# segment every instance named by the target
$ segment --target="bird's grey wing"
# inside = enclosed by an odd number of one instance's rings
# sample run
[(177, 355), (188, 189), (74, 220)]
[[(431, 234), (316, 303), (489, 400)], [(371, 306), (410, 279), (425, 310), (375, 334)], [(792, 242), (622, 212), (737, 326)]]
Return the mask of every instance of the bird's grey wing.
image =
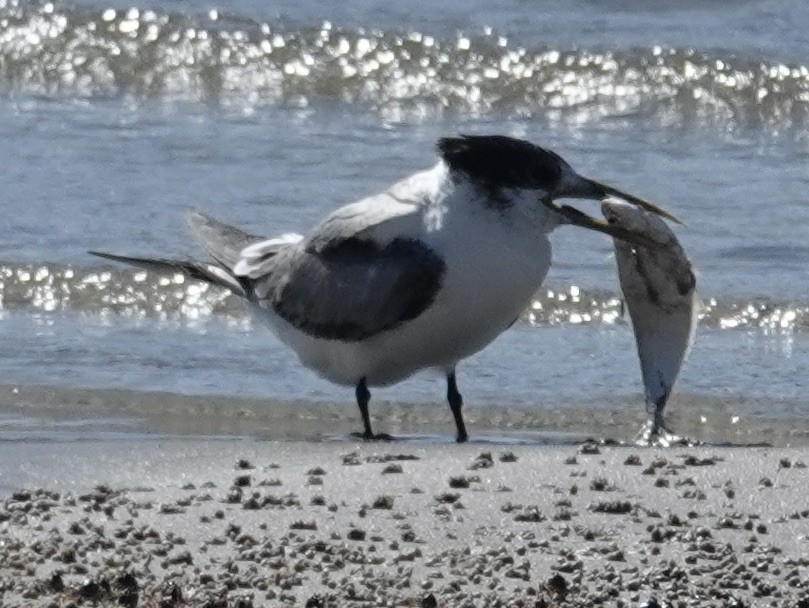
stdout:
[[(385, 193), (344, 206), (332, 213), (311, 232), (303, 245), (310, 252), (319, 254), (340, 246), (348, 240), (361, 240), (383, 245), (389, 243), (403, 233), (413, 233), (420, 218), (417, 205), (397, 201)], [(238, 260), (231, 266), (236, 276), (254, 279), (264, 276), (274, 267), (273, 257), (288, 245), (295, 245), (305, 240), (303, 236), (293, 233), (289, 233), (276, 238), (253, 242), (239, 251)]]
[(389, 243), (402, 235), (414, 235), (422, 230), (423, 215), (427, 208), (442, 195), (441, 191), (443, 176), (438, 166), (433, 169), (415, 174), (393, 185), (387, 191), (344, 206), (328, 216), (308, 235), (306, 247), (315, 252), (321, 252), (348, 239), (370, 240), (379, 243)]
[(279, 239), (252, 243), (240, 251), (239, 258), (233, 266), (234, 274), (248, 285), (248, 297), (259, 305), (270, 309), (295, 327), (315, 337), (347, 341), (357, 341), (394, 328), (422, 313), (434, 299), (440, 288), (444, 270), (443, 260), (418, 237), (423, 231), (423, 210), (441, 195), (443, 173), (437, 168), (413, 175), (395, 184), (385, 192), (347, 205), (333, 212), (304, 239), (298, 235), (285, 235)]
[(295, 233), (289, 233), (275, 238), (258, 241), (246, 247), (241, 251), (239, 259), (232, 267), (232, 271), (235, 276), (251, 279), (255, 279), (263, 276), (271, 264), (271, 260), (286, 247), (300, 243), (304, 237)]
[(441, 287), (444, 270), (443, 260), (420, 240), (400, 238), (383, 245), (367, 240), (349, 238), (333, 243), (323, 251), (313, 251), (302, 244), (287, 247), (265, 263), (264, 274), (259, 278), (250, 281), (251, 299), (260, 306), (270, 309), (293, 326), (314, 337), (348, 342), (362, 340), (392, 329), (420, 315), (434, 300)]
[(241, 252), (250, 245), (267, 240), (265, 237), (249, 234), (233, 226), (224, 223), (195, 209), (189, 209), (186, 218), (189, 228), (196, 239), (211, 256), (220, 264), (228, 269), (232, 269), (241, 258)]
[(242, 278), (254, 278), (262, 275), (265, 263), (285, 247), (299, 242), (303, 239), (302, 235), (291, 233), (268, 239), (268, 238), (246, 233), (237, 228), (219, 221), (192, 208), (187, 215), (188, 225), (197, 240), (215, 260), (238, 280)]

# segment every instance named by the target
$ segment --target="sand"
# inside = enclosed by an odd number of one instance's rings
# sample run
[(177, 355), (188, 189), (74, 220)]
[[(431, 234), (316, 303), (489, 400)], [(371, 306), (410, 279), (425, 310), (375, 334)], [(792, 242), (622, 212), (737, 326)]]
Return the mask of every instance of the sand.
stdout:
[(32, 606), (257, 606), (345, 607), (362, 606), (676, 606), (809, 606), (809, 501), (807, 494), (809, 451), (805, 448), (637, 448), (613, 446), (539, 446), (475, 443), (464, 445), (400, 441), (386, 444), (198, 439), (58, 444), (3, 444), (0, 450), (1, 475), (18, 488), (0, 501), (0, 606)]

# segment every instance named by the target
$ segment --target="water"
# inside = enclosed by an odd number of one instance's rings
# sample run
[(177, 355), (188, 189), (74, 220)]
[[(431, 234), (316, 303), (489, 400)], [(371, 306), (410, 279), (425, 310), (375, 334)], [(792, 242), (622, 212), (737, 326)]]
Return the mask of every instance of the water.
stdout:
[[(551, 2), (540, 5), (504, 0), (467, 5), (353, 3), (326, 8), (321, 3), (236, 1), (218, 8), (209, 2), (86, 2), (78, 4), (0, 1), (0, 158), (3, 162), (0, 235), (0, 440), (60, 441), (168, 434), (272, 434), (273, 410), (292, 420), (285, 433), (338, 438), (357, 421), (350, 391), (331, 386), (303, 368), (264, 328), (254, 325), (234, 297), (180, 278), (108, 266), (87, 255), (88, 249), (182, 257), (199, 253), (184, 229), (183, 212), (190, 204), (256, 232), (304, 231), (328, 211), (432, 164), (435, 139), (453, 133), (503, 133), (527, 138), (557, 151), (583, 173), (660, 203), (688, 222), (676, 231), (696, 266), (703, 307), (696, 342), (670, 408), (681, 424), (724, 441), (806, 442), (809, 406), (805, 372), (809, 360), (809, 64), (805, 64), (809, 11), (804, 2)], [(630, 329), (622, 318), (610, 242), (601, 236), (565, 227), (552, 235), (555, 262), (545, 285), (517, 325), (459, 369), (461, 387), (478, 426), (541, 440), (571, 433), (602, 434), (605, 425), (620, 435), (643, 418), (640, 378)], [(450, 435), (441, 382), (427, 373), (374, 395), (383, 423), (419, 437)], [(342, 426), (318, 427), (321, 417), (343, 420)], [(238, 423), (238, 411), (263, 424)]]

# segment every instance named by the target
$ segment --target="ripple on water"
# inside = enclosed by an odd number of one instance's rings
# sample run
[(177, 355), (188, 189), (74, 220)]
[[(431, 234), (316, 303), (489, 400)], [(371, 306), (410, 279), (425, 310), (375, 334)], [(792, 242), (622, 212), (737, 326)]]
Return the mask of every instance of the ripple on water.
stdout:
[[(79, 314), (105, 317), (120, 316), (134, 318), (145, 317), (188, 323), (212, 319), (241, 324), (250, 322), (247, 310), (238, 299), (222, 289), (188, 279), (183, 274), (106, 267), (82, 268), (49, 264), (0, 264), (0, 311), (33, 310), (40, 312), (68, 311)], [(521, 317), (521, 321), (533, 326), (558, 325), (611, 325), (627, 323), (620, 294), (608, 290), (588, 289), (573, 285), (562, 288), (541, 288)], [(702, 299), (699, 310), (699, 326), (717, 329), (757, 329), (768, 333), (809, 332), (809, 302), (783, 302), (761, 298), (708, 298)]]
[(698, 123), (729, 129), (750, 127), (780, 133), (805, 131), (809, 123), (809, 68), (805, 65), (789, 65), (704, 52), (694, 48), (655, 47), (608, 51), (518, 46), (487, 28), (484, 34), (439, 38), (417, 31), (342, 29), (328, 22), (293, 29), (211, 10), (199, 17), (141, 9), (79, 9), (38, 2), (17, 0), (0, 3), (0, 90), (29, 96), (90, 98), (126, 95), (136, 98), (194, 101), (244, 108), (277, 105), (305, 107), (321, 99), (366, 104), (391, 121), (457, 113), (481, 115), (493, 112), (524, 116), (539, 116), (576, 123), (638, 113), (655, 116), (668, 126)]

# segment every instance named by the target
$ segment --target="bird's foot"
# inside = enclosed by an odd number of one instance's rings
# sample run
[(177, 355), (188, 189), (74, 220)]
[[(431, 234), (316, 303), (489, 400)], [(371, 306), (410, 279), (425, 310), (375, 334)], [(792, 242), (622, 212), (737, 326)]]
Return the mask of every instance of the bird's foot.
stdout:
[(459, 443), (464, 443), (468, 441), (468, 436), (465, 432), (462, 434), (458, 434), (456, 438), (456, 442)]
[(374, 433), (359, 432), (351, 433), (351, 437), (364, 440), (365, 441), (393, 441), (394, 437), (392, 435), (385, 433), (374, 434)]
[(675, 445), (686, 446), (690, 446), (699, 445), (698, 441), (683, 437), (673, 432), (664, 426), (656, 423), (650, 419), (641, 429), (634, 441), (635, 445), (646, 447), (670, 447)]

